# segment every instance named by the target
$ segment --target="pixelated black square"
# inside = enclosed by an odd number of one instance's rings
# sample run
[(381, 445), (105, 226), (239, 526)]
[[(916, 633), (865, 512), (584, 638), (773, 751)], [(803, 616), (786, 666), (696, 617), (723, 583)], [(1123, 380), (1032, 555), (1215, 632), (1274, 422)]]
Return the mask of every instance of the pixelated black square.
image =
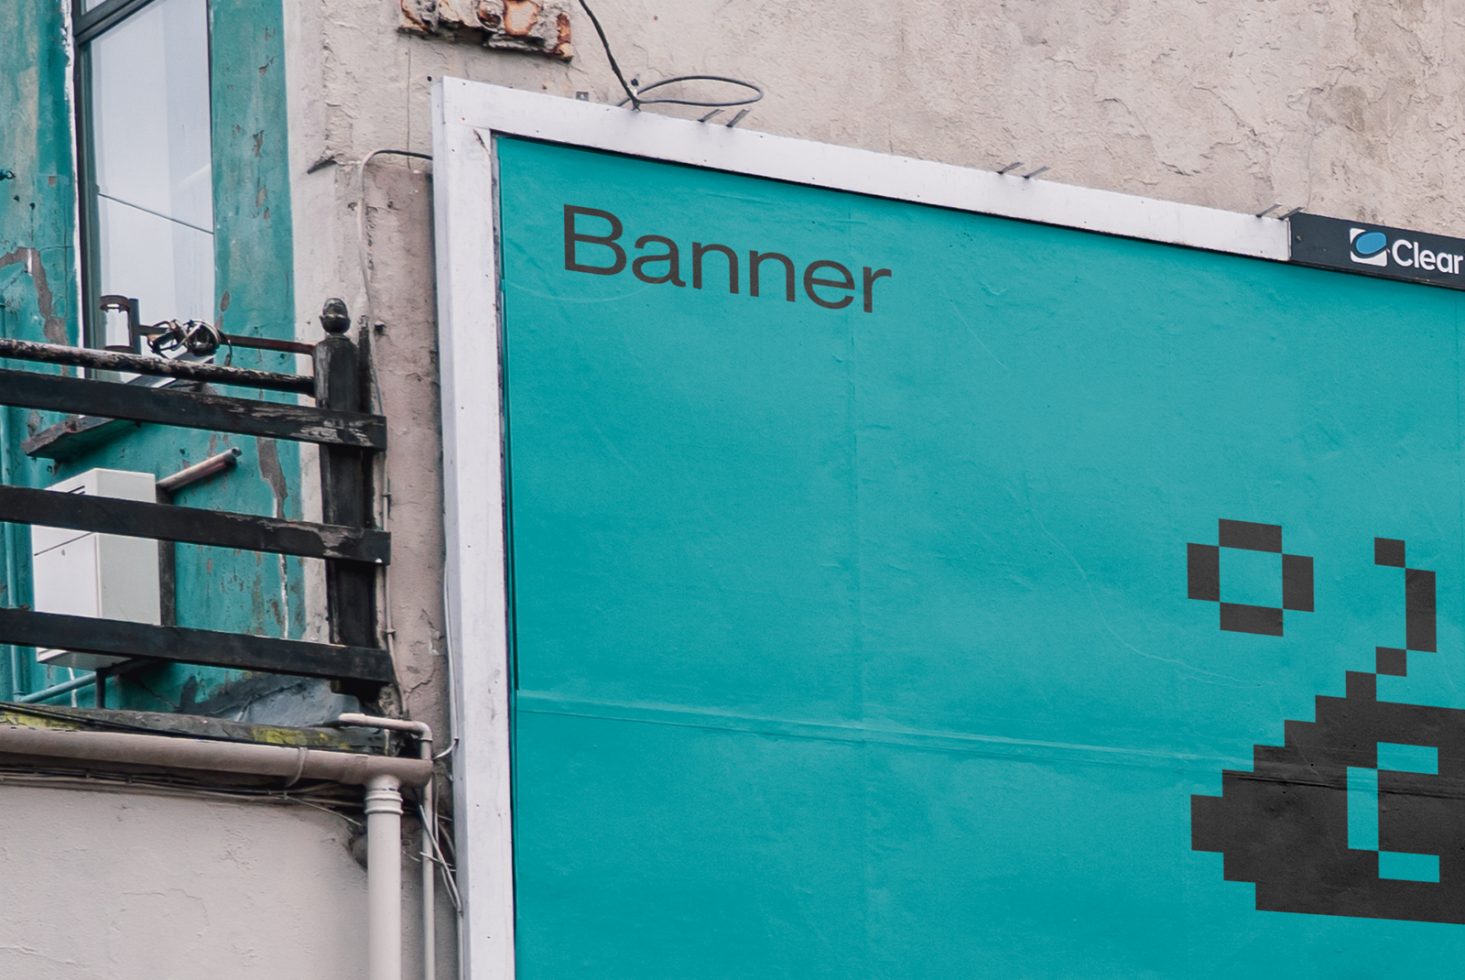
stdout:
[(1432, 652), (1437, 649), (1437, 594), (1436, 573), (1428, 570), (1405, 568), (1406, 599), (1406, 646), (1412, 650)]
[(1211, 545), (1187, 544), (1188, 598), (1211, 601), (1219, 601), (1220, 595), (1219, 575), (1220, 577), (1219, 548)]
[(1407, 653), (1404, 649), (1378, 647), (1376, 651), (1376, 672), (1381, 675), (1396, 676), (1406, 676), (1407, 670)]
[(1257, 606), (1222, 602), (1220, 606), (1220, 626), (1222, 630), (1277, 636), (1283, 636), (1283, 611), (1280, 607)]
[(1375, 565), (1404, 568), (1406, 564), (1405, 544), (1403, 540), (1380, 538), (1375, 538)]
[(1257, 551), (1281, 553), (1282, 549), (1282, 526), (1226, 519), (1219, 519), (1219, 544), (1223, 547)]
[(1314, 570), (1312, 557), (1284, 554), (1282, 560), (1283, 607), (1288, 610), (1312, 612), (1314, 608)]
[(1347, 671), (1345, 675), (1345, 690), (1347, 699), (1370, 701), (1375, 700), (1377, 696), (1377, 675), (1371, 672), (1363, 672)]

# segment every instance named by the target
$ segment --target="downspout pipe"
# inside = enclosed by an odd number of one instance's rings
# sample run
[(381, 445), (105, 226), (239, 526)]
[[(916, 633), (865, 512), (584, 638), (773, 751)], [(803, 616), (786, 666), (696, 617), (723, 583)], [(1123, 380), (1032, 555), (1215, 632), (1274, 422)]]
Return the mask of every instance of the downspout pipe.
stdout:
[[(421, 790), (422, 812), (421, 869), (423, 952), (423, 980), (437, 980), (436, 962), (435, 859), (431, 834), (436, 833), (436, 808), (433, 781), (431, 777)], [(411, 734), (418, 740), (419, 758), (429, 766), (433, 764), (433, 731), (426, 723), (366, 715), (358, 713), (347, 713), (338, 717), (336, 723), (341, 726), (373, 728)]]
[(382, 773), (368, 780), (365, 798), (367, 837), (368, 913), (369, 980), (402, 980), (402, 904), (401, 831), (403, 804), (400, 781), (394, 776)]

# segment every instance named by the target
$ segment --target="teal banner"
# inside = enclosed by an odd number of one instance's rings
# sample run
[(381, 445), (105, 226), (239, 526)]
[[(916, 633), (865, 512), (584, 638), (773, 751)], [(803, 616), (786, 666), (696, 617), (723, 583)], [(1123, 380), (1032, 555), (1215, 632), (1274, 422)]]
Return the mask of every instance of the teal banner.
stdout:
[(1423, 977), (1457, 970), (1465, 955), (1465, 677), (1462, 673), (1461, 305), (1452, 292), (530, 142), (498, 140), (514, 690), (512, 729), (519, 976), (526, 978)]

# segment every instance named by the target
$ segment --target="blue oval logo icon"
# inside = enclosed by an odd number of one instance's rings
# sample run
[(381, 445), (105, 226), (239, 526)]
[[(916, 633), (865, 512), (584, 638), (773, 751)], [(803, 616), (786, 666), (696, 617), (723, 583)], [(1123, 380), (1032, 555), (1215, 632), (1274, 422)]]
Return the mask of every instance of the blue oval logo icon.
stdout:
[(1353, 251), (1359, 256), (1368, 257), (1383, 251), (1387, 246), (1388, 242), (1385, 234), (1378, 231), (1370, 231), (1358, 235), (1352, 242)]

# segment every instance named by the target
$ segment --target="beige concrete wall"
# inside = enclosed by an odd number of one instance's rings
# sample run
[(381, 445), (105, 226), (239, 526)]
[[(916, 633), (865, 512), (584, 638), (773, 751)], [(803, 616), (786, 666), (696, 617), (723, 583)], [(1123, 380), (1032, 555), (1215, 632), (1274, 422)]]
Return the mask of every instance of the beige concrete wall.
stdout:
[[(344, 980), (366, 975), (365, 873), (348, 848), (353, 828), (343, 818), (296, 804), (235, 803), (139, 794), (0, 785), (0, 890), (7, 896), (0, 920), (0, 977), (13, 980)], [(410, 910), (407, 920), (406, 978), (418, 978), (418, 931)], [(452, 950), (448, 947), (442, 976), (452, 976)]]
[[(1047, 179), (1256, 213), (1271, 204), (1465, 234), (1465, 207), (1451, 192), (1465, 165), (1458, 148), (1465, 125), (1465, 54), (1449, 41), (1465, 14), (1460, 5), (1419, 0), (1124, 0), (876, 3), (872, 0), (678, 0), (601, 0), (595, 4), (627, 72), (647, 82), (676, 73), (719, 72), (755, 79), (769, 95), (742, 124), (749, 128), (989, 169), (1017, 160), (1051, 166)], [(340, 293), (364, 314), (356, 215), (360, 161), (377, 148), (430, 152), (430, 79), (454, 76), (561, 95), (618, 101), (619, 91), (587, 20), (571, 2), (572, 62), (402, 34), (399, 0), (286, 0), (300, 323), (309, 335), (323, 296)], [(365, 181), (377, 358), (394, 444), (389, 463), (397, 560), (391, 573), (396, 644), (409, 709), (416, 716), (443, 725), (440, 490), (433, 305), (429, 178), (422, 162), (385, 154), (374, 160)]]

